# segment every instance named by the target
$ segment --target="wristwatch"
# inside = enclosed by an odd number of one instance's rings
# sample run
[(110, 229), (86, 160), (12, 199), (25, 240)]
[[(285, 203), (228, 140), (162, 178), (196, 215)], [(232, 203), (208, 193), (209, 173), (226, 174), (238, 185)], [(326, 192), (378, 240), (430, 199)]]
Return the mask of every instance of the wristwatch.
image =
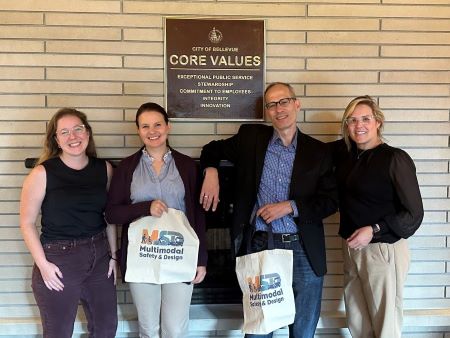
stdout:
[(380, 227), (379, 224), (374, 224), (372, 225), (371, 225), (373, 232), (374, 235), (380, 231)]

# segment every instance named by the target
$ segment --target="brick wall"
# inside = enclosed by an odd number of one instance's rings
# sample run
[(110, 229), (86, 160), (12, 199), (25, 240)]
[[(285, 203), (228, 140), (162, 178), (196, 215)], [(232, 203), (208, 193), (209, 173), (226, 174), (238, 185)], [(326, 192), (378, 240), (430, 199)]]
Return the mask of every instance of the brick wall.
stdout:
[[(133, 121), (136, 108), (143, 102), (154, 101), (163, 104), (163, 16), (256, 18), (266, 20), (267, 55), (266, 82), (283, 80), (293, 84), (303, 104), (298, 120), (301, 130), (324, 141), (336, 139), (339, 132), (339, 121), (345, 106), (355, 96), (369, 94), (377, 98), (386, 115), (385, 135), (389, 144), (405, 149), (415, 160), (426, 212), (423, 225), (409, 242), (412, 250), (412, 263), (406, 289), (405, 304), (407, 309), (450, 308), (450, 302), (450, 173), (449, 169), (450, 97), (450, 0), (388, 0), (244, 1), (143, 1), (121, 0), (102, 1), (0, 0), (0, 318), (37, 316), (38, 312), (29, 286), (32, 260), (22, 240), (18, 226), (18, 204), (22, 182), (29, 170), (24, 168), (23, 159), (39, 155), (47, 121), (59, 107), (74, 106), (87, 113), (93, 127), (101, 157), (123, 157), (133, 152), (139, 145)], [(211, 140), (228, 136), (236, 131), (240, 124), (221, 122), (173, 122), (171, 145), (189, 155), (198, 156), (202, 145)], [(328, 219), (327, 238), (329, 273), (325, 279), (323, 310), (343, 309), (341, 243), (337, 235), (337, 216)], [(118, 287), (122, 311), (129, 311), (131, 299), (125, 287)]]

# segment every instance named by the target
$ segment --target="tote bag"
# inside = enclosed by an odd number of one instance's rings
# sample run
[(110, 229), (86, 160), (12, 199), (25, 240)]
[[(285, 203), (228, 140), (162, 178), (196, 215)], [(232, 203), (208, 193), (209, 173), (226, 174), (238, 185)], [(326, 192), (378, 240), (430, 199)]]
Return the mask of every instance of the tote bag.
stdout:
[(157, 284), (183, 282), (189, 282), (194, 279), (196, 272), (198, 255), (199, 241), (195, 232), (190, 225), (184, 213), (179, 210), (169, 208), (167, 214), (165, 211), (161, 217), (155, 217), (149, 216), (143, 217), (130, 224), (128, 231), (127, 268), (125, 276), (125, 281), (130, 282), (153, 283)]
[(266, 250), (241, 256), (236, 258), (236, 272), (238, 281), (243, 294), (243, 301), (244, 323), (242, 331), (249, 334), (266, 334), (293, 323), (295, 316), (295, 305), (292, 284), (293, 260), (292, 250), (276, 249)]

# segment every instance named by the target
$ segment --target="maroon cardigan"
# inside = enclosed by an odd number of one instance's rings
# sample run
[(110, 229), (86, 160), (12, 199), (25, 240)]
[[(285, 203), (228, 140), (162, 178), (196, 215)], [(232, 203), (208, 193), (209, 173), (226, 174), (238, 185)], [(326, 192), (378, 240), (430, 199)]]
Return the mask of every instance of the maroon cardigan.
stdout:
[[(108, 198), (105, 214), (107, 222), (111, 224), (122, 224), (121, 244), (120, 253), (120, 264), (123, 280), (125, 276), (126, 268), (128, 240), (128, 228), (130, 223), (141, 217), (150, 215), (150, 206), (152, 201), (147, 201), (131, 204), (130, 194), (131, 183), (134, 171), (137, 166), (142, 155), (142, 147), (138, 152), (122, 160), (114, 172), (109, 189)], [(186, 216), (197, 235), (200, 242), (198, 260), (198, 266), (206, 266), (207, 262), (207, 255), (205, 229), (205, 218), (203, 210), (199, 202), (200, 188), (201, 181), (199, 174), (199, 168), (193, 159), (171, 148), (172, 155), (183, 182), (185, 190), (185, 196)]]

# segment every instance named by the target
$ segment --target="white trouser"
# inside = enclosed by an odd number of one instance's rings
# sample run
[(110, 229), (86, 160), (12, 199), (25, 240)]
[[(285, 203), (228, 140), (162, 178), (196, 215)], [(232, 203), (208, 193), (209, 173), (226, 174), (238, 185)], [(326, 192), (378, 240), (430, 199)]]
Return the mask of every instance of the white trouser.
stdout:
[(410, 257), (407, 240), (402, 239), (392, 244), (384, 243), (373, 243), (361, 250), (350, 249), (344, 240), (343, 248), (344, 266), (344, 295), (349, 329), (353, 338), (400, 338), (403, 319), (403, 289), (409, 268)]
[(141, 338), (182, 338), (187, 336), (189, 321), (189, 310), (193, 288), (193, 284), (177, 283), (166, 284), (134, 283), (129, 283), (130, 289), (134, 303), (137, 309), (140, 335)]

